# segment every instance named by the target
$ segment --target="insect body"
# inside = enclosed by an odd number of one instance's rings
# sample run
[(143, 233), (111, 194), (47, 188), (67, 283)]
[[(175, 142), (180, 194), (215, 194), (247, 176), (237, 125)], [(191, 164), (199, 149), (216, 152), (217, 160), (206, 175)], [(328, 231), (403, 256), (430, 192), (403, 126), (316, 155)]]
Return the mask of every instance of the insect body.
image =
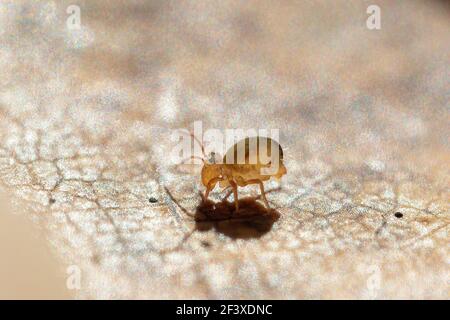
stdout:
[[(239, 211), (238, 194), (238, 186), (243, 187), (253, 184), (258, 184), (260, 188), (262, 198), (267, 208), (270, 208), (267, 200), (265, 194), (263, 182), (268, 180), (272, 177), (279, 179), (287, 172), (286, 168), (283, 163), (283, 152), (281, 146), (275, 141), (266, 137), (250, 137), (240, 141), (228, 150), (223, 159), (222, 163), (217, 163), (203, 160), (204, 165), (201, 172), (201, 178), (202, 184), (206, 187), (205, 196), (206, 201), (210, 192), (218, 183), (223, 190), (231, 188), (234, 195), (234, 199), (236, 210)], [(203, 145), (202, 150), (204, 154)]]

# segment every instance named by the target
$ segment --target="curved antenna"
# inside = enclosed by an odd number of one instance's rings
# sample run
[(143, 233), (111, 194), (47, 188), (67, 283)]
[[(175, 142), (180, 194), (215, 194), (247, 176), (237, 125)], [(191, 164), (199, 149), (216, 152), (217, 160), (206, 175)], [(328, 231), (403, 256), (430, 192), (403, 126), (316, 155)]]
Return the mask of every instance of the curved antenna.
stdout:
[[(206, 156), (203, 144), (200, 141), (194, 134), (186, 129), (177, 129), (180, 131), (184, 133), (187, 133), (200, 145), (203, 156), (204, 157), (203, 162), (205, 162), (204, 159), (206, 159)], [(197, 156), (193, 156), (191, 157), (195, 157)], [(197, 158), (199, 158), (198, 156)]]
[(188, 157), (182, 160), (181, 163), (183, 163), (187, 161), (187, 160), (198, 159), (202, 161), (204, 165), (206, 163), (205, 159), (197, 156), (191, 156), (189, 157)]

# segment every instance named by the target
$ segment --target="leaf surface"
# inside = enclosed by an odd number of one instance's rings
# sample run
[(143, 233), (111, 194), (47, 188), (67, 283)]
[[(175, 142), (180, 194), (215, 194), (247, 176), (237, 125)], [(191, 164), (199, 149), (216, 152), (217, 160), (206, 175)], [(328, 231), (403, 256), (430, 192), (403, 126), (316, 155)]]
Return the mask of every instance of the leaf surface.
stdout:
[[(252, 3), (137, 1), (128, 3), (80, 1), (82, 29), (68, 30), (65, 2), (13, 1), (0, 4), (0, 68), (0, 184), (31, 217), (48, 231), (48, 239), (67, 264), (78, 264), (83, 273), (82, 287), (76, 295), (85, 298), (448, 298), (449, 148), (448, 60), (449, 5), (438, 1), (394, 3), (382, 0), (382, 30), (371, 31), (366, 28), (366, 9), (361, 1), (310, 2)], [(194, 120), (202, 120), (204, 129), (256, 128), (261, 129), (278, 128), (288, 171), (279, 190), (274, 182), (267, 185), (269, 201), (280, 215), (276, 221), (235, 219), (212, 222), (196, 222), (191, 215), (200, 203), (200, 169), (187, 169), (170, 165), (171, 129), (191, 128)], [(240, 189), (241, 196), (257, 195), (257, 189)], [(217, 202), (221, 196), (217, 190), (211, 195)]]

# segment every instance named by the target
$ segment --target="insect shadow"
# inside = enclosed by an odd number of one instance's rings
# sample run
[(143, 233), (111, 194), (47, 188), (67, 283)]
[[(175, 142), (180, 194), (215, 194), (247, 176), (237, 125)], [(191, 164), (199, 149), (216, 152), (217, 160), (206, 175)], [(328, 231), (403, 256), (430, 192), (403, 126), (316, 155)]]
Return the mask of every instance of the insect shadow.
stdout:
[(214, 202), (210, 200), (203, 200), (196, 209), (194, 216), (197, 231), (207, 231), (213, 228), (218, 232), (234, 239), (243, 239), (258, 238), (270, 231), (273, 225), (280, 217), (279, 213), (273, 209), (266, 209), (264, 205), (256, 201), (256, 197), (247, 197), (239, 199), (239, 211), (235, 212), (235, 204), (231, 203), (224, 199), (220, 202)]
[[(239, 199), (239, 211), (236, 212), (234, 203), (228, 202), (226, 198), (219, 202), (214, 202), (211, 200), (206, 200), (201, 192), (199, 193), (201, 197), (202, 201), (197, 207), (195, 213), (190, 212), (179, 204), (179, 203), (165, 186), (166, 192), (172, 201), (187, 215), (193, 218), (195, 222), (195, 231), (207, 231), (214, 228), (216, 231), (234, 239), (247, 239), (260, 237), (269, 231), (280, 216), (279, 212), (274, 209), (268, 209), (263, 205), (256, 201), (259, 197), (246, 197)], [(267, 192), (275, 191), (276, 189)]]

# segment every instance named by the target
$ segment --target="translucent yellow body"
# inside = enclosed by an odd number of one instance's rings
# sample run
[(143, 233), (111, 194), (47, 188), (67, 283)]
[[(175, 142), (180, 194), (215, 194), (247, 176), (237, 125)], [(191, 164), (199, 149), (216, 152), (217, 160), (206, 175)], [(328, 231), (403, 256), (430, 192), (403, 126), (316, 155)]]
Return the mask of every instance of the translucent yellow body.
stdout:
[[(205, 198), (207, 198), (210, 191), (219, 183), (221, 188), (225, 188), (232, 187), (235, 197), (236, 210), (238, 209), (237, 186), (243, 187), (250, 184), (260, 184), (261, 192), (264, 201), (267, 207), (269, 206), (264, 193), (263, 181), (267, 181), (272, 177), (279, 179), (287, 172), (286, 168), (283, 163), (283, 152), (281, 146), (275, 141), (269, 138), (263, 137), (253, 137), (242, 140), (229, 149), (225, 155), (222, 164), (215, 164), (205, 163), (202, 169), (202, 182), (206, 188)], [(262, 169), (272, 167), (278, 168), (273, 174), (262, 174)], [(267, 157), (266, 161), (262, 161), (260, 154), (260, 148), (267, 148), (263, 154)], [(240, 145), (245, 153), (242, 152), (243, 158), (239, 158), (238, 153)], [(272, 145), (278, 149), (278, 154), (272, 155)], [(274, 165), (276, 160), (279, 165)]]

